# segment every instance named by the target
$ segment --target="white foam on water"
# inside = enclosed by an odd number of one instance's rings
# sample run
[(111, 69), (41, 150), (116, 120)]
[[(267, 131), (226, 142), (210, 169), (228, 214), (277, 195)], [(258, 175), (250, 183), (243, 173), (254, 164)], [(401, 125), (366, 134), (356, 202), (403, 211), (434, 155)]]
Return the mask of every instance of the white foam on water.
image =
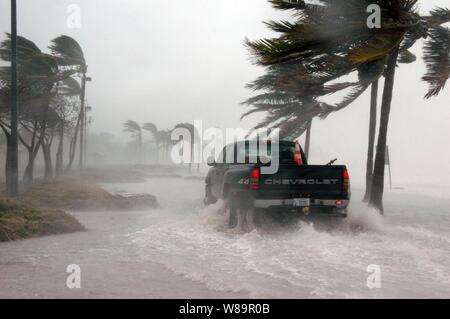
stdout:
[(383, 231), (383, 220), (382, 216), (377, 210), (373, 208), (367, 207), (367, 205), (363, 203), (359, 203), (350, 208), (348, 216), (348, 220), (352, 226), (360, 227), (365, 230), (379, 231)]
[[(353, 203), (348, 218), (323, 231), (311, 222), (296, 222), (288, 227), (272, 224), (261, 227), (251, 227), (247, 232), (240, 229), (227, 229), (228, 217), (225, 203), (221, 201), (205, 208), (201, 205), (201, 182), (183, 181), (186, 187), (178, 191), (169, 182), (160, 180), (157, 189), (154, 184), (149, 185), (149, 192), (157, 195), (163, 205), (161, 209), (149, 212), (148, 220), (142, 221), (146, 225), (141, 231), (128, 235), (129, 239), (138, 247), (142, 258), (163, 264), (169, 269), (187, 278), (204, 283), (211, 289), (222, 291), (245, 292), (252, 298), (332, 298), (341, 297), (345, 298), (362, 297), (372, 298), (391, 297), (450, 297), (449, 272), (450, 257), (448, 253), (449, 237), (445, 234), (439, 234), (427, 225), (420, 227), (409, 223), (409, 215), (403, 216), (403, 223), (398, 224), (398, 217), (388, 210), (384, 218), (361, 203)], [(382, 271), (383, 289), (371, 290), (366, 287), (367, 267), (372, 264), (380, 265)], [(170, 186), (171, 192), (164, 191)]]

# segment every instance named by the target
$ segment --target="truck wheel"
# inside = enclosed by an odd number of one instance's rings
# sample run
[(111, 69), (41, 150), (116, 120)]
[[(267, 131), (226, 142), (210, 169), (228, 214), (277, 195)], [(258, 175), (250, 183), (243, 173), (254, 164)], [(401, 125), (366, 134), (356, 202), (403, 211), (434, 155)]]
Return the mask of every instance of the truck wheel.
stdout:
[(217, 200), (212, 194), (211, 187), (210, 185), (206, 185), (205, 189), (205, 193), (204, 204), (207, 205), (211, 205), (216, 203), (217, 201)]

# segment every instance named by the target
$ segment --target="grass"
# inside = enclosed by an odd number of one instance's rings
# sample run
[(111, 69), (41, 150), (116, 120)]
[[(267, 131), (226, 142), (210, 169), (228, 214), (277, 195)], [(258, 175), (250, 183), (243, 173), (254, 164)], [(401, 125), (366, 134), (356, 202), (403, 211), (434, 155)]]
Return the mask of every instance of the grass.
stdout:
[(0, 242), (16, 240), (35, 237), (75, 232), (84, 230), (84, 228), (75, 218), (61, 210), (47, 209), (36, 209), (22, 203), (6, 199), (0, 198)]
[(158, 206), (157, 200), (154, 196), (147, 194), (128, 196), (113, 195), (102, 188), (94, 182), (75, 178), (65, 178), (48, 181), (39, 180), (34, 182), (31, 186), (21, 188), (20, 201), (8, 200), (0, 195), (0, 242), (42, 236), (75, 232), (84, 230), (83, 226), (73, 217), (62, 210), (83, 211), (99, 211), (143, 209), (154, 208)]
[(157, 206), (156, 197), (149, 195), (139, 195), (127, 197), (118, 195), (114, 195), (103, 189), (94, 182), (75, 179), (69, 179), (65, 178), (60, 180), (42, 181), (37, 181), (31, 186), (23, 190), (22, 195), (23, 202), (30, 204), (30, 206), (42, 208), (53, 208), (69, 210), (86, 211), (117, 210), (125, 210), (139, 208), (153, 208)]

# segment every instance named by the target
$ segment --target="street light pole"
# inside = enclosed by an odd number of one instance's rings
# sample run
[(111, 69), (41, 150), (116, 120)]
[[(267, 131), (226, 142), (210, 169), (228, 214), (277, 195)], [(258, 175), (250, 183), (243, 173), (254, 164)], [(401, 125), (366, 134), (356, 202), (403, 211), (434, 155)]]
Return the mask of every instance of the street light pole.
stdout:
[(18, 114), (17, 91), (17, 5), (16, 0), (11, 0), (11, 84), (10, 88), (11, 100), (11, 110), (10, 114), (11, 118), (10, 127), (10, 140), (8, 144), (7, 183), (7, 191), (9, 196), (14, 197), (18, 197), (19, 193), (18, 188)]

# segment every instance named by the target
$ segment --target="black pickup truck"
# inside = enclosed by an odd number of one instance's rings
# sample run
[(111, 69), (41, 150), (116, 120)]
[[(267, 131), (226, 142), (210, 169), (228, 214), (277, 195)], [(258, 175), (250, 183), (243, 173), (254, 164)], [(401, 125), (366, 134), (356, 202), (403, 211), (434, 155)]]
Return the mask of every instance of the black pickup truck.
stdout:
[[(247, 141), (231, 144), (225, 147), (217, 160), (212, 158), (208, 159), (208, 164), (211, 168), (206, 178), (206, 189), (205, 204), (213, 204), (219, 199), (227, 200), (230, 213), (230, 226), (235, 226), (237, 219), (237, 211), (240, 209), (273, 210), (281, 212), (298, 213), (308, 216), (318, 214), (324, 214), (331, 216), (346, 217), (350, 198), (350, 184), (348, 172), (346, 166), (330, 165), (309, 165), (299, 144), (291, 141), (280, 141), (276, 148), (269, 142), (265, 146), (264, 161), (260, 159), (261, 147)], [(278, 156), (279, 161), (278, 172), (268, 175), (262, 174), (262, 168), (268, 164), (273, 156)], [(273, 154), (272, 149), (277, 150), (278, 154)]]

